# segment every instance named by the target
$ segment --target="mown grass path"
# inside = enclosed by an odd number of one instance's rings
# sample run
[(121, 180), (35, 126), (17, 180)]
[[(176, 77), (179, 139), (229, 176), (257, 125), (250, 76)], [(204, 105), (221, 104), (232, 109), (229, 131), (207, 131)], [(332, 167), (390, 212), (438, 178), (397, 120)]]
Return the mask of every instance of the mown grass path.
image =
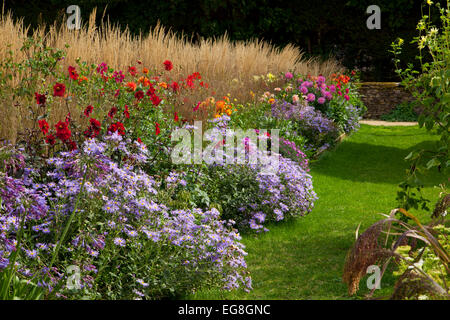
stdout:
[[(223, 294), (217, 291), (201, 291), (189, 298), (196, 299), (352, 299), (347, 294), (347, 289), (341, 279), (345, 258), (348, 250), (355, 240), (355, 230), (361, 222), (361, 232), (382, 217), (376, 213), (382, 212), (387, 213), (396, 206), (397, 185), (403, 178), (407, 166), (403, 158), (413, 149), (429, 146), (435, 138), (419, 127), (374, 127), (362, 124), (361, 130), (344, 140), (334, 151), (325, 153), (319, 160), (311, 165), (314, 186), (319, 198), (314, 209), (308, 216), (292, 221), (269, 226), (270, 232), (254, 236), (244, 236), (243, 240), (249, 253), (247, 257), (248, 266), (252, 275), (254, 291), (248, 293), (237, 291)], [(437, 192), (429, 185), (424, 192), (436, 198)], [(389, 282), (381, 284), (386, 289), (393, 285)], [(421, 218), (426, 219), (429, 214), (421, 214)], [(367, 291), (363, 289), (359, 297)], [(361, 287), (365, 286), (363, 281)]]

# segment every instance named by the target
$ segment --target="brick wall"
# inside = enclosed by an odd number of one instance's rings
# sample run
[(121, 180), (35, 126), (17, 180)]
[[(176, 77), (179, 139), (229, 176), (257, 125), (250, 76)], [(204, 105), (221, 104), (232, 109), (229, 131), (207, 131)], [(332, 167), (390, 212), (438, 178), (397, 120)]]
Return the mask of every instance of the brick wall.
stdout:
[(364, 117), (367, 119), (379, 119), (381, 115), (388, 113), (399, 104), (403, 102), (409, 102), (413, 100), (413, 98), (410, 93), (403, 88), (399, 83), (391, 82), (364, 82), (358, 84), (359, 88), (358, 90), (361, 95), (361, 98), (368, 110)]

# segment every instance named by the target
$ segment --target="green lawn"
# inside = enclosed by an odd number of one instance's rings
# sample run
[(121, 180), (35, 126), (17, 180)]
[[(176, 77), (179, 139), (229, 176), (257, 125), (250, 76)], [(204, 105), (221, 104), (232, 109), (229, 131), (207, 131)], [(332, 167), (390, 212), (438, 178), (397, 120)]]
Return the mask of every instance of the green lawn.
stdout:
[[(313, 211), (306, 217), (287, 222), (269, 226), (270, 232), (254, 236), (244, 236), (243, 240), (249, 253), (247, 257), (248, 266), (252, 276), (254, 290), (250, 293), (238, 291), (224, 293), (217, 291), (202, 291), (190, 297), (192, 299), (351, 299), (347, 294), (347, 289), (341, 279), (346, 253), (355, 240), (355, 230), (360, 222), (362, 231), (382, 217), (376, 213), (382, 212), (387, 213), (397, 205), (395, 200), (398, 183), (403, 179), (407, 163), (402, 159), (413, 149), (430, 145), (435, 138), (417, 127), (373, 127), (363, 124), (360, 131), (345, 140), (333, 151), (325, 153), (318, 161), (312, 164), (311, 172), (315, 189), (319, 198)], [(380, 284), (385, 291), (392, 287), (392, 281), (389, 277)], [(424, 192), (436, 199), (438, 193), (429, 186)], [(420, 214), (421, 218), (426, 220), (429, 214)], [(367, 289), (361, 291), (357, 298), (361, 298)], [(361, 284), (361, 288), (365, 288), (365, 280)]]

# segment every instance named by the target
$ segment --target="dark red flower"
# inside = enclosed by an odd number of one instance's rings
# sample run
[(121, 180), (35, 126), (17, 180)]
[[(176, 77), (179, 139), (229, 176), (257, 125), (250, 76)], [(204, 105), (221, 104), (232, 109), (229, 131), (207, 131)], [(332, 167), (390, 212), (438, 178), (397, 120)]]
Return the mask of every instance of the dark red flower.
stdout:
[(174, 81), (170, 86), (173, 90), (175, 92), (177, 92), (179, 89), (179, 85), (178, 83)]
[(101, 123), (97, 120), (93, 118), (92, 118), (89, 120), (90, 124), (90, 128), (93, 134), (93, 136), (97, 136), (100, 133), (101, 129)]
[(174, 121), (177, 122), (179, 121), (178, 113), (176, 112), (174, 112)]
[(165, 60), (163, 64), (164, 64), (165, 68), (165, 70), (170, 71), (173, 69), (173, 65), (171, 61), (169, 60)]
[(71, 79), (76, 80), (80, 77), (79, 76), (75, 69), (75, 67), (71, 66), (68, 67), (69, 76)]
[(119, 135), (123, 135), (125, 134), (125, 130), (124, 125), (120, 122), (115, 122), (117, 123), (113, 123), (108, 127), (108, 131), (112, 133), (116, 132), (117, 131)]
[(77, 149), (77, 145), (76, 142), (72, 141), (74, 140), (69, 139), (66, 143), (68, 146), (71, 152), (72, 151)]
[(151, 97), (151, 100), (154, 106), (158, 106), (161, 101), (162, 101), (157, 95), (153, 94)]
[(137, 70), (136, 67), (132, 66), (131, 65), (128, 69), (128, 72), (133, 76), (135, 76), (137, 74)]
[(84, 111), (84, 115), (87, 117), (91, 116), (90, 115), (93, 111), (93, 107), (92, 105), (88, 105), (85, 109)]
[(54, 92), (53, 91), (53, 96), (56, 96), (63, 97), (65, 93), (65, 89), (66, 89), (64, 84), (60, 83), (56, 83), (53, 88)]
[(137, 142), (138, 140), (138, 143), (142, 144), (142, 142), (141, 138), (138, 137)]
[(38, 122), (41, 132), (45, 135), (47, 135), (49, 131), (49, 125), (45, 119), (41, 119), (43, 120), (39, 120)]
[(156, 91), (152, 85), (149, 86), (151, 87), (147, 90), (146, 95), (150, 97), (155, 94), (155, 90)]
[(54, 136), (50, 134), (51, 135), (46, 136), (45, 141), (47, 144), (54, 145), (56, 141), (55, 137)]
[(116, 107), (112, 107), (108, 113), (108, 117), (112, 118), (111, 119), (115, 116), (117, 112), (117, 108)]
[(136, 91), (135, 94), (135, 98), (139, 100), (142, 100), (140, 99), (144, 98), (144, 92), (140, 90), (138, 91)]
[(83, 132), (83, 134), (86, 138), (90, 138), (94, 137), (93, 132), (91, 128), (92, 127), (88, 127), (88, 129)]
[(155, 134), (158, 135), (160, 134), (160, 127), (159, 123), (155, 123)]
[(35, 91), (35, 95), (36, 103), (39, 105), (44, 105), (46, 102), (46, 98), (45, 94), (40, 94), (36, 92)]
[(56, 137), (63, 141), (64, 142), (70, 139), (71, 135), (71, 132), (69, 128), (67, 123), (62, 121), (60, 121), (55, 125), (56, 131)]
[(128, 119), (130, 118), (129, 109), (128, 111), (128, 107), (129, 106), (125, 105), (125, 109), (123, 113), (126, 118)]

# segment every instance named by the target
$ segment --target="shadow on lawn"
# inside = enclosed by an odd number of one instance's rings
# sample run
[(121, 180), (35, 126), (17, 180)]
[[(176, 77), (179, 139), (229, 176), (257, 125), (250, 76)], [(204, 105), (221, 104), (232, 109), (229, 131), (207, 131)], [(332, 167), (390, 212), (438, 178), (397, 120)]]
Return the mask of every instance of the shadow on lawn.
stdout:
[[(422, 141), (413, 146), (408, 148), (392, 147), (367, 143), (361, 143), (346, 140), (334, 150), (327, 152), (320, 157), (320, 161), (316, 162), (311, 165), (312, 174), (319, 173), (328, 176), (332, 176), (347, 180), (358, 182), (380, 183), (399, 184), (405, 177), (405, 171), (408, 167), (408, 163), (404, 159), (412, 150), (427, 149), (433, 149), (434, 141)], [(438, 175), (433, 174), (425, 180), (427, 185), (427, 181), (436, 181)]]

